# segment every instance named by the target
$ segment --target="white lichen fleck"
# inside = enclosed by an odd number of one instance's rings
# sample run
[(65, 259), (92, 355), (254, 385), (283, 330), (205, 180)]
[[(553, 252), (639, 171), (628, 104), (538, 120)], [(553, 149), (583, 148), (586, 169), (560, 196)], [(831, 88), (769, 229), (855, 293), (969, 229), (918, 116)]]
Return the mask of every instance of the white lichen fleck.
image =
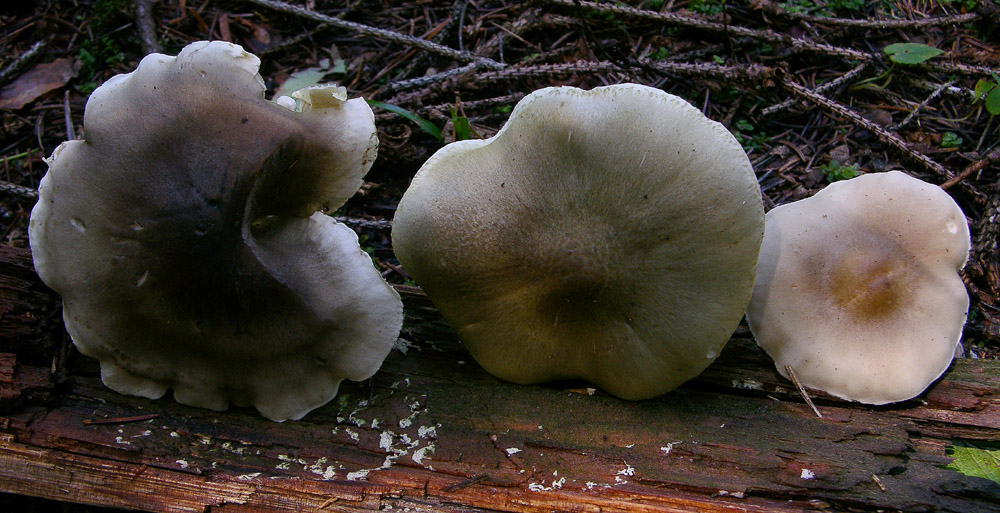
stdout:
[(665, 446), (660, 447), (660, 449), (664, 454), (664, 456), (669, 455), (673, 448), (675, 446), (682, 443), (682, 441), (674, 441), (676, 442), (671, 442), (669, 443)]
[(426, 446), (416, 450), (411, 457), (414, 462), (418, 464), (422, 465), (423, 460), (428, 457), (428, 453), (434, 454), (435, 449), (435, 445), (432, 443)]
[(815, 478), (815, 473), (809, 469), (803, 468), (801, 471), (800, 478), (806, 480), (810, 480)]
[(420, 426), (418, 429), (418, 436), (423, 439), (430, 438), (437, 438), (436, 428), (437, 426)]
[(353, 481), (366, 479), (370, 471), (370, 470), (366, 469), (348, 473), (345, 478), (349, 481)]

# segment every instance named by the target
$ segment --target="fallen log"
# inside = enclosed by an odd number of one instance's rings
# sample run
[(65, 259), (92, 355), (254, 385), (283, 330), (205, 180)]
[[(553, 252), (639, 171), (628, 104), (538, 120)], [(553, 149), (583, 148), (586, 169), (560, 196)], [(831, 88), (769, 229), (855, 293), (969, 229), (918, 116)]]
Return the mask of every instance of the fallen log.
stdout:
[[(80, 503), (155, 511), (363, 511), (380, 510), (478, 512), (619, 511), (803, 511), (807, 510), (987, 512), (1000, 503), (1000, 484), (948, 470), (948, 448), (958, 440), (991, 442), (1000, 439), (1000, 362), (961, 359), (921, 397), (895, 406), (876, 407), (844, 402), (816, 392), (812, 397), (823, 417), (817, 417), (743, 330), (736, 334), (721, 356), (702, 376), (655, 400), (633, 402), (617, 399), (577, 382), (524, 387), (494, 379), (478, 366), (418, 289), (400, 286), (407, 312), (404, 340), (371, 381), (343, 384), (337, 399), (296, 422), (274, 423), (243, 407), (216, 412), (183, 406), (168, 398), (155, 401), (119, 395), (101, 385), (95, 362), (75, 353), (54, 369), (40, 364), (39, 351), (19, 345), (0, 358), (0, 491)], [(4, 272), (31, 265), (23, 251), (0, 251)], [(38, 339), (43, 354), (56, 347), (49, 332)], [(32, 304), (48, 313), (58, 306)]]

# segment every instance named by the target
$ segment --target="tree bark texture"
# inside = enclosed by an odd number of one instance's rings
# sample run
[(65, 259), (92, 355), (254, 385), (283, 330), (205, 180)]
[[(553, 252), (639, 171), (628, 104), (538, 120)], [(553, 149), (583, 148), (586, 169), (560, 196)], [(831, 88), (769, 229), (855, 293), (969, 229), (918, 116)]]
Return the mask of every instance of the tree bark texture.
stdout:
[(1000, 441), (1000, 362), (961, 359), (919, 399), (883, 408), (843, 402), (817, 392), (812, 396), (823, 416), (819, 419), (743, 330), (736, 334), (719, 359), (702, 376), (657, 399), (635, 402), (620, 400), (576, 382), (525, 387), (497, 380), (479, 368), (418, 289), (399, 287), (408, 313), (403, 336), (410, 344), (393, 351), (373, 380), (343, 383), (338, 398), (296, 422), (274, 423), (243, 407), (216, 412), (183, 406), (169, 398), (153, 401), (116, 394), (101, 384), (95, 362), (78, 354), (55, 359), (55, 373), (38, 354), (56, 355), (60, 333), (50, 328), (58, 299), (33, 278), (25, 251), (6, 248), (0, 253), (3, 354), (0, 358), (0, 491), (99, 505), (163, 512), (348, 512), (392, 509), (417, 512), (633, 512), (878, 511), (937, 511), (971, 513), (998, 510), (1000, 485), (943, 468), (950, 460), (945, 451), (955, 440)]

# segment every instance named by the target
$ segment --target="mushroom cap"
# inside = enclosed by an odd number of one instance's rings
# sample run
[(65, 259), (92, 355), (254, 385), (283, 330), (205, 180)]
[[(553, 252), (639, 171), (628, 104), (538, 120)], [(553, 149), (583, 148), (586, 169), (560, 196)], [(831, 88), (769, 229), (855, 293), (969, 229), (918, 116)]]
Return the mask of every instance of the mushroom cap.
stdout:
[(231, 402), (254, 407), (273, 420), (296, 419), (333, 398), (341, 380), (370, 378), (393, 346), (402, 322), (402, 303), (359, 246), (356, 234), (318, 210), (337, 208), (358, 189), (377, 152), (373, 113), (362, 99), (347, 100), (344, 88), (326, 87), (303, 91), (300, 113), (265, 100), (258, 59), (235, 44), (199, 41), (184, 48), (176, 58), (152, 53), (131, 73), (114, 77), (92, 93), (85, 111), (86, 140), (67, 141), (54, 150), (28, 230), (36, 269), (43, 280), (63, 297), (65, 326), (81, 353), (100, 359), (103, 382), (118, 392), (158, 399), (170, 388), (180, 403), (221, 410)]
[(418, 172), (397, 207), (392, 234), (395, 253), (408, 273), (419, 283), (482, 366), (497, 377), (520, 383), (582, 378), (619, 397), (638, 400), (665, 393), (704, 370), (717, 356), (738, 324), (750, 294), (764, 224), (760, 190), (746, 154), (731, 133), (680, 98), (647, 86), (623, 84), (585, 91), (567, 86), (537, 90), (519, 102), (504, 127), (491, 139), (459, 141), (440, 149)]
[(747, 321), (759, 345), (772, 357), (779, 373), (788, 378), (785, 367), (790, 365), (803, 385), (846, 399), (877, 405), (915, 398), (950, 366), (966, 317), (970, 300), (958, 272), (965, 264), (971, 243), (967, 220), (953, 199), (940, 188), (898, 171), (865, 175), (832, 184), (810, 198), (769, 210), (753, 296), (747, 310)]

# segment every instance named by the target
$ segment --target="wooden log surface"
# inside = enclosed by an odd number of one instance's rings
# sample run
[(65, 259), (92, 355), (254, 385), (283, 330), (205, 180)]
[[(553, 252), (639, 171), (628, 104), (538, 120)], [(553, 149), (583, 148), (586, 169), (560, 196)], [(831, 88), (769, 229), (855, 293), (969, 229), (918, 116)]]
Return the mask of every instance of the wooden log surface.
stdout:
[[(273, 423), (244, 407), (215, 412), (179, 405), (169, 398), (153, 401), (116, 394), (100, 384), (95, 361), (76, 354), (52, 367), (22, 343), (0, 357), (0, 490), (73, 502), (162, 512), (243, 511), (362, 511), (381, 510), (467, 512), (630, 511), (943, 511), (964, 513), (998, 511), (1000, 484), (948, 470), (946, 448), (956, 440), (1000, 441), (1000, 362), (961, 359), (919, 399), (878, 408), (845, 402), (817, 393), (812, 395), (823, 417), (818, 418), (743, 330), (737, 333), (718, 360), (704, 374), (670, 393), (649, 401), (627, 402), (575, 382), (523, 387), (492, 378), (475, 363), (418, 290), (400, 287), (408, 313), (403, 335), (410, 343), (394, 350), (372, 381), (343, 384), (335, 401), (294, 422)], [(26, 251), (7, 249), (0, 253), (0, 269), (25, 279)], [(34, 283), (28, 302), (52, 316)], [(0, 288), (6, 302), (25, 302), (23, 293)], [(58, 343), (37, 339), (51, 354)]]

